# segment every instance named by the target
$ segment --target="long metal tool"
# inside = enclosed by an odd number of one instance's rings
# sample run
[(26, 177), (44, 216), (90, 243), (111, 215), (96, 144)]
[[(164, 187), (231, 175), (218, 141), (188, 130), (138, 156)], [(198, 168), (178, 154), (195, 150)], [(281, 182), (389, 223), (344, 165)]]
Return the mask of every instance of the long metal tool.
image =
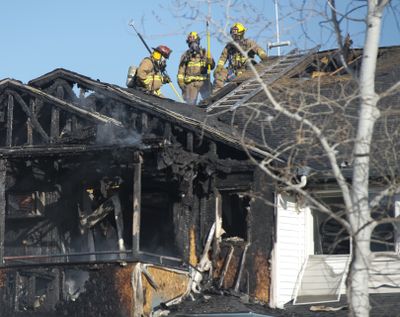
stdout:
[[(134, 30), (137, 35), (140, 39), (148, 51), (151, 56), (152, 52), (152, 51), (142, 36), (137, 30), (134, 25), (133, 21), (132, 19), (129, 23), (129, 27), (130, 25)], [(178, 92), (174, 86), (172, 82), (169, 82), (170, 87), (181, 102), (185, 102), (182, 97)], [(161, 73), (169, 78), (170, 78), (165, 70), (159, 70)]]

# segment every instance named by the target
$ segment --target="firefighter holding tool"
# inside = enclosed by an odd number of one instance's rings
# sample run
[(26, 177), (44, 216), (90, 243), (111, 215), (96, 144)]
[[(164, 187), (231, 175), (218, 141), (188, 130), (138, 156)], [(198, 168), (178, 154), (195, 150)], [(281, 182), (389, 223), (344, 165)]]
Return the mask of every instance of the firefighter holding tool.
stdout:
[(200, 46), (200, 38), (197, 32), (190, 32), (187, 37), (188, 50), (183, 53), (180, 60), (177, 78), (179, 87), (181, 88), (184, 100), (189, 104), (196, 104), (199, 94), (204, 99), (210, 95), (211, 89), (210, 77), (208, 73), (208, 68), (212, 69), (215, 67), (215, 63), (211, 56), (205, 49)]

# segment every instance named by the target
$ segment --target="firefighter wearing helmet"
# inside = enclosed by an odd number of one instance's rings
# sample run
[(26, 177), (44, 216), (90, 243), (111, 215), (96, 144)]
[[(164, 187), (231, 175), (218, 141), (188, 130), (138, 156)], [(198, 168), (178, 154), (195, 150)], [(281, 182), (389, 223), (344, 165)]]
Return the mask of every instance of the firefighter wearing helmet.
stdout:
[[(246, 29), (242, 23), (235, 23), (230, 30), (230, 34), (233, 40), (234, 41), (228, 43), (223, 50), (217, 64), (216, 70), (214, 72), (214, 92), (223, 87), (224, 83), (242, 74), (248, 67), (250, 63), (255, 63), (254, 58), (257, 54), (262, 61), (267, 60), (267, 53), (253, 40), (244, 38), (244, 36)], [(246, 53), (244, 54), (239, 50), (238, 46)], [(227, 69), (224, 65), (228, 62)]]
[(211, 56), (208, 60), (206, 50), (200, 46), (200, 38), (197, 32), (190, 32), (187, 37), (188, 50), (185, 51), (181, 57), (177, 76), (179, 87), (181, 88), (184, 100), (189, 104), (196, 104), (199, 93), (203, 99), (208, 97), (211, 92), (211, 85), (209, 77), (207, 74), (207, 68), (209, 64), (213, 70), (215, 66), (215, 63)]
[(171, 82), (170, 78), (162, 73), (165, 71), (166, 65), (166, 61), (169, 57), (171, 53), (171, 49), (164, 45), (160, 45), (153, 49), (151, 56), (144, 58), (141, 62), (136, 72), (136, 85), (143, 88), (147, 91), (155, 95), (162, 96), (160, 89), (162, 85)]

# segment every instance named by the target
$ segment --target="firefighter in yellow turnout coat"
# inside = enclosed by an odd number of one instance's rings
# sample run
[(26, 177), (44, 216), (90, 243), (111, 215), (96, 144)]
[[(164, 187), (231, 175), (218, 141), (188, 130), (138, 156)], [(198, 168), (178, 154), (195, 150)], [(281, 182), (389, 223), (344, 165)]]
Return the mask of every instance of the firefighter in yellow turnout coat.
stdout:
[(190, 32), (187, 38), (187, 43), (189, 48), (181, 57), (177, 76), (179, 87), (181, 88), (184, 100), (189, 104), (196, 104), (199, 93), (203, 99), (208, 97), (211, 92), (211, 85), (207, 70), (209, 64), (213, 70), (215, 66), (213, 58), (207, 59), (207, 53), (205, 49), (200, 47), (200, 38), (197, 32)]
[[(216, 70), (214, 72), (214, 92), (223, 87), (225, 82), (230, 80), (230, 79), (240, 75), (248, 68), (249, 63), (254, 63), (254, 58), (257, 54), (262, 61), (267, 60), (267, 53), (254, 41), (250, 39), (245, 39), (244, 36), (246, 29), (241, 23), (236, 23), (230, 28), (230, 33), (234, 41), (227, 44), (223, 50), (217, 64)], [(247, 54), (243, 55), (237, 47), (238, 44)], [(227, 61), (228, 63), (227, 69), (224, 67)]]
[(150, 57), (144, 58), (136, 71), (136, 85), (143, 88), (151, 93), (155, 95), (162, 96), (160, 89), (162, 85), (171, 82), (170, 78), (162, 73), (166, 67), (166, 59), (168, 59), (171, 53), (171, 51), (167, 46), (161, 45), (153, 49), (153, 51)]

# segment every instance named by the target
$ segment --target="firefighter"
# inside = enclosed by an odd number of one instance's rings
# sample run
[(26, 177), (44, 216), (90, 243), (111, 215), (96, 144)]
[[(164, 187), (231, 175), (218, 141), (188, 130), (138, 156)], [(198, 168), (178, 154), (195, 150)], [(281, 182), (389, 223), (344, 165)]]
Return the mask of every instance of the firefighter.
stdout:
[[(220, 57), (216, 68), (214, 72), (214, 92), (223, 87), (224, 83), (242, 74), (248, 67), (249, 63), (255, 63), (254, 58), (256, 54), (264, 62), (267, 58), (267, 53), (253, 40), (244, 38), (244, 36), (246, 29), (242, 23), (235, 23), (230, 30), (230, 34), (233, 40), (234, 41), (228, 43), (223, 50)], [(240, 52), (236, 45), (239, 45), (246, 54), (244, 55)], [(228, 65), (226, 69), (224, 66), (228, 60)]]
[(171, 81), (169, 77), (164, 73), (166, 66), (166, 59), (168, 59), (172, 51), (166, 46), (160, 45), (153, 49), (151, 56), (143, 59), (140, 64), (136, 71), (136, 85), (143, 88), (153, 94), (158, 96), (163, 97), (160, 90), (162, 84), (170, 83)]
[(215, 63), (211, 56), (207, 59), (207, 51), (200, 46), (200, 38), (197, 32), (190, 32), (187, 37), (186, 43), (187, 42), (189, 49), (184, 52), (180, 60), (177, 78), (179, 87), (181, 88), (184, 100), (189, 104), (196, 104), (199, 93), (203, 99), (207, 98), (211, 92), (211, 85), (209, 76), (207, 72), (208, 65), (210, 65), (210, 69), (214, 69)]

